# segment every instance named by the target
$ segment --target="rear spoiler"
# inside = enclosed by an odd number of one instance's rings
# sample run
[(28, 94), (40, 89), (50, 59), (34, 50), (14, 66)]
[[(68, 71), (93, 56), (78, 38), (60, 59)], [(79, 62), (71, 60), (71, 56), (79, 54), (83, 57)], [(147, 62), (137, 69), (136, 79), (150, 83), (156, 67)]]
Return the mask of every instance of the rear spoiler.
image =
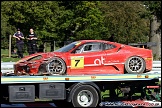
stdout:
[(145, 43), (128, 43), (128, 45), (136, 47), (146, 48), (149, 47), (153, 47), (157, 46), (157, 43), (155, 42), (149, 42)]

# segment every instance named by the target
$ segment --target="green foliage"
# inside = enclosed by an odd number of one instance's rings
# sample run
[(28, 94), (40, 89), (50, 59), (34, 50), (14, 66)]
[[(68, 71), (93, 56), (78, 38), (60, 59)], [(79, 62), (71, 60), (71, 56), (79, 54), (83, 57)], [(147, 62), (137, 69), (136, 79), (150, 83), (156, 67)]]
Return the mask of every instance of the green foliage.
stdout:
[[(143, 1), (144, 5), (148, 11), (149, 15), (148, 13), (149, 16), (154, 15), (158, 16), (159, 19), (161, 19), (161, 1)], [(150, 18), (151, 18), (151, 17), (150, 16)]]
[(149, 20), (142, 18), (142, 15), (145, 14), (146, 11), (144, 7), (141, 3), (142, 2), (136, 1), (103, 1), (101, 7), (102, 10), (105, 14), (105, 20), (106, 24), (110, 31), (109, 31), (110, 33), (115, 35), (115, 40), (118, 42), (122, 43), (143, 42), (148, 41), (146, 36), (148, 36), (149, 25), (148, 27)]
[(60, 4), (61, 6), (65, 6), (65, 15), (64, 13), (62, 17), (61, 15), (59, 22), (60, 21), (58, 25), (60, 25), (59, 28), (59, 34), (63, 37), (60, 39), (67, 40), (73, 40), (90, 39), (102, 39), (102, 37), (101, 32), (105, 32), (106, 35), (108, 32), (108, 28), (104, 28), (103, 25), (104, 27), (103, 17), (101, 12), (98, 7), (98, 2), (80, 1), (76, 1), (70, 2), (66, 1), (62, 1)]
[[(31, 27), (33, 28), (38, 36), (39, 40), (45, 41), (46, 40), (64, 41), (69, 40), (95, 39), (102, 39), (107, 40), (113, 33), (115, 36), (115, 41), (123, 43), (138, 42), (144, 42), (148, 41), (147, 37), (149, 33), (149, 20), (146, 16), (150, 16), (150, 13), (154, 13), (154, 11), (148, 11), (143, 4), (148, 4), (151, 2), (131, 1), (2, 1), (1, 8), (1, 44), (3, 48), (8, 48), (8, 36), (13, 34), (18, 26), (26, 37), (27, 36)], [(160, 7), (161, 2), (157, 1), (148, 7), (153, 10), (157, 10), (161, 11), (161, 5)], [(159, 13), (158, 11), (155, 12)]]

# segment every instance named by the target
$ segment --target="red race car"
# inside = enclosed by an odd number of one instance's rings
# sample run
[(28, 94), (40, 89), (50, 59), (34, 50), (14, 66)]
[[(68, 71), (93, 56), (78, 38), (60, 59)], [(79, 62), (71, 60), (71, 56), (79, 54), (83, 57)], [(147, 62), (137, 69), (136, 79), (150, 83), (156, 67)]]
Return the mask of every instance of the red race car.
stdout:
[(76, 41), (69, 44), (53, 52), (42, 53), (38, 53), (27, 56), (23, 58), (14, 64), (14, 73), (17, 74), (21, 74), (23, 73), (32, 75), (36, 75), (44, 73), (49, 73), (53, 75), (78, 75), (99, 74), (119, 74), (132, 73), (139, 74), (152, 70), (152, 63), (153, 61), (152, 50), (141, 48), (134, 47), (114, 42), (107, 41), (101, 40), (79, 40), (81, 41)]

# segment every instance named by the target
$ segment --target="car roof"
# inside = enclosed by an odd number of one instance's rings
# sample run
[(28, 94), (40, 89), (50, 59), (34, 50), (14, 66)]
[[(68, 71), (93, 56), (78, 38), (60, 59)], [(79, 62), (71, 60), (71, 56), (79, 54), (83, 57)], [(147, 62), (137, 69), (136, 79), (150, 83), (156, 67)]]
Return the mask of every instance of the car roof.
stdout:
[(84, 43), (87, 42), (109, 42), (111, 41), (99, 40), (79, 40), (79, 41)]

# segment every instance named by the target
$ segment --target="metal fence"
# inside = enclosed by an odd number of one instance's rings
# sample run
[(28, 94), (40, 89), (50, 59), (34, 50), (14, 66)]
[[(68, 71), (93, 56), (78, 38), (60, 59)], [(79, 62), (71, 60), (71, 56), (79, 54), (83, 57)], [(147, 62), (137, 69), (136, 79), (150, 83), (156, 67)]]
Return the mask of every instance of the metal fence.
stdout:
[[(16, 62), (1, 62), (1, 72), (3, 73), (8, 72), (12, 72), (13, 70), (13, 64)], [(148, 73), (161, 73), (161, 61), (153, 61), (153, 68), (151, 72)]]

